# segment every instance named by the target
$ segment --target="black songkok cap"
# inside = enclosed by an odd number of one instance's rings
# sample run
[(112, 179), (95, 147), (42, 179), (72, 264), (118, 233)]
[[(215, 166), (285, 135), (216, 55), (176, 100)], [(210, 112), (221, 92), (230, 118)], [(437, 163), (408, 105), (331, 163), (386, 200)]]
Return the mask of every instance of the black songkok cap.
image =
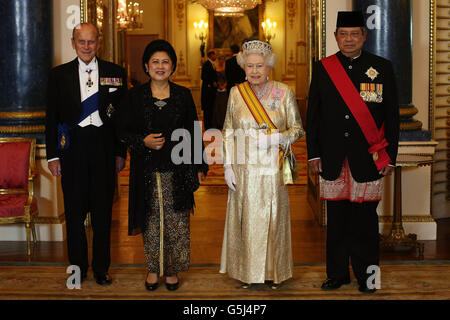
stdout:
[(361, 11), (339, 11), (338, 14), (336, 28), (345, 27), (363, 27), (365, 26), (364, 19), (363, 15)]

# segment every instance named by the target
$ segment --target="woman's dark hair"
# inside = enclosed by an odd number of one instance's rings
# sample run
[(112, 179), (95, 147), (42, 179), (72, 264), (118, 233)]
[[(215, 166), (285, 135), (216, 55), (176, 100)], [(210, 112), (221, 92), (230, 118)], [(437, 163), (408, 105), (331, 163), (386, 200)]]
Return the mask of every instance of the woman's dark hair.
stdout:
[(170, 58), (172, 62), (173, 66), (172, 74), (174, 73), (177, 65), (177, 57), (174, 49), (170, 43), (165, 40), (159, 39), (158, 39), (149, 43), (145, 49), (143, 54), (142, 63), (143, 68), (145, 73), (148, 75), (148, 73), (145, 66), (155, 52), (166, 52)]

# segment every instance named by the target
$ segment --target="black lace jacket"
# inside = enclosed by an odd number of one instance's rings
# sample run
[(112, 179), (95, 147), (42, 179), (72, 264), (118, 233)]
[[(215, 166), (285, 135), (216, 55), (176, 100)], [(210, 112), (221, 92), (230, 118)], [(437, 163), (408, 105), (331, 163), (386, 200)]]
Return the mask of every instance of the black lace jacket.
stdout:
[[(155, 106), (150, 87), (150, 82), (143, 85), (132, 88), (121, 103), (117, 124), (120, 140), (128, 146), (130, 153), (129, 214), (129, 234), (134, 235), (143, 231), (145, 220), (145, 216), (151, 212), (148, 206), (151, 202), (151, 192), (152, 188), (150, 174), (156, 171), (169, 171), (174, 172), (173, 191), (175, 210), (183, 210), (192, 209), (194, 205), (193, 191), (189, 188), (198, 171), (207, 175), (208, 167), (201, 156), (201, 163), (195, 163), (194, 152), (194, 142), (202, 146), (202, 154), (204, 149), (203, 141), (194, 141), (194, 124), (198, 119), (194, 102), (190, 90), (182, 86), (170, 82), (170, 98), (163, 100), (167, 103), (162, 112)], [(191, 139), (191, 153), (183, 155), (190, 158), (193, 166), (186, 164), (174, 164), (170, 159), (172, 148), (180, 142), (170, 141), (173, 130), (184, 128), (189, 132)], [(150, 133), (163, 133), (166, 140), (163, 150), (155, 151), (146, 147), (143, 140)]]

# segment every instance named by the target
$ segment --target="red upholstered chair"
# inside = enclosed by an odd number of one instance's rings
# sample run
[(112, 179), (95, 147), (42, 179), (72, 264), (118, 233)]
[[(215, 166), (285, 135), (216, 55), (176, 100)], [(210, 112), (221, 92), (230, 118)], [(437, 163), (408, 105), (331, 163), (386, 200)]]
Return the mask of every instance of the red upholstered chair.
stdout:
[(26, 228), (27, 244), (27, 254), (31, 256), (31, 231), (35, 244), (37, 242), (34, 222), (38, 214), (37, 201), (34, 195), (34, 189), (33, 180), (36, 174), (35, 167), (35, 156), (36, 142), (34, 138), (0, 138), (0, 224), (11, 224), (24, 223)]

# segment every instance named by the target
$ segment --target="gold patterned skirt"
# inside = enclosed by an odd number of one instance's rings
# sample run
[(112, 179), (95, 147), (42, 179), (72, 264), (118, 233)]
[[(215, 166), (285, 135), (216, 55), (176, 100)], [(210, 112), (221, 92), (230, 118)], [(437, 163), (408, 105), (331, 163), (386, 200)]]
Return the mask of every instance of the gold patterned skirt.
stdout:
[(345, 158), (341, 172), (339, 177), (333, 181), (326, 180), (319, 176), (320, 186), (320, 197), (324, 200), (335, 201), (348, 200), (355, 203), (360, 203), (368, 201), (380, 201), (382, 196), (384, 179), (380, 179), (373, 181), (360, 183), (354, 180), (351, 173), (347, 158)]
[(153, 172), (151, 175), (152, 182), (151, 199), (151, 213), (147, 215), (146, 224), (143, 234), (144, 249), (149, 272), (167, 276), (172, 276), (182, 271), (188, 270), (190, 262), (190, 211), (174, 211), (173, 186), (173, 172), (162, 172), (164, 173)]

